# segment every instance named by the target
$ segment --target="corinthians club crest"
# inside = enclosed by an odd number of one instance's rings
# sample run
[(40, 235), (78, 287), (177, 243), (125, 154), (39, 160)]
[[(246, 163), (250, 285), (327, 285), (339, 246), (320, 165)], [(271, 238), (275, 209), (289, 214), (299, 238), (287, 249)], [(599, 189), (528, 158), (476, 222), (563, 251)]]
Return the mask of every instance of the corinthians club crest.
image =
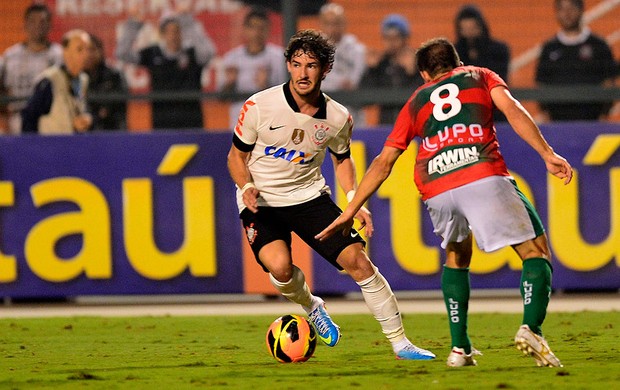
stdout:
[(258, 234), (257, 230), (255, 229), (254, 228), (254, 223), (251, 223), (250, 226), (246, 227), (245, 226), (246, 234), (247, 238), (250, 245), (252, 245)]
[(317, 145), (321, 145), (326, 142), (328, 136), (327, 132), (329, 131), (329, 127), (327, 126), (323, 123), (318, 123), (314, 125), (314, 133), (311, 137), (313, 142)]

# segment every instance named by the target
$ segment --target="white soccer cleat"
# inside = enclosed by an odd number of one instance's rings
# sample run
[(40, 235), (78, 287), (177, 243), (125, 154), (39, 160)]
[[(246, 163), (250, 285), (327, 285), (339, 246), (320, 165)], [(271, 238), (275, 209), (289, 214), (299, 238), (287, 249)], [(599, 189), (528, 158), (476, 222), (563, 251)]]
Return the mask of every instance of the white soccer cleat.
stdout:
[(396, 353), (396, 359), (401, 360), (433, 360), (436, 356), (431, 352), (427, 350), (420, 348), (410, 343)]
[(466, 354), (464, 348), (453, 347), (448, 357), (447, 362), (447, 366), (452, 367), (475, 366), (477, 365), (477, 361), (472, 357), (477, 355), (482, 356), (482, 353), (472, 347), (470, 354)]
[(535, 360), (538, 366), (555, 367), (563, 367), (560, 361), (550, 349), (547, 342), (543, 337), (538, 335), (531, 331), (528, 325), (521, 325), (515, 337), (516, 348), (523, 352), (524, 355), (528, 356), (532, 356)]

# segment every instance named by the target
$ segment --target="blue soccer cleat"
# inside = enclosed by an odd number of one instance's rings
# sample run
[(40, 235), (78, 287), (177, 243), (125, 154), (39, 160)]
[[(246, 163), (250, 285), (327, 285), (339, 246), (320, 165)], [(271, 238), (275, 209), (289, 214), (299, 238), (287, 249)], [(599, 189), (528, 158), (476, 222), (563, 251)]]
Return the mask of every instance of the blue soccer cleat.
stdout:
[(328, 346), (333, 347), (339, 342), (341, 335), (339, 326), (334, 323), (329, 315), (326, 311), (324, 302), (319, 297), (320, 303), (313, 311), (309, 313), (309, 318), (313, 324), (317, 332), (319, 339)]

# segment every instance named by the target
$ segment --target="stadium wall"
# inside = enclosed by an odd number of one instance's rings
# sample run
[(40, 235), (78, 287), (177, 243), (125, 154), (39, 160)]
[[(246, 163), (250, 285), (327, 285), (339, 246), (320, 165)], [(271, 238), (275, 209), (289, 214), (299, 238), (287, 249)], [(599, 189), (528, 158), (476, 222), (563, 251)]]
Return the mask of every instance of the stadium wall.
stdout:
[[(43, 137), (39, 136), (0, 137), (0, 206), (0, 296), (13, 298), (151, 294), (274, 293), (267, 277), (251, 257), (238, 217), (233, 185), (227, 173), (226, 156), (231, 144), (230, 134), (206, 134), (198, 129), (194, 132), (139, 134), (114, 133)], [(544, 125), (541, 130), (554, 148), (572, 163), (577, 173), (574, 182), (565, 187), (559, 180), (546, 174), (543, 162), (504, 124), (498, 126), (501, 150), (522, 190), (535, 204), (548, 231), (553, 257), (555, 289), (618, 290), (620, 281), (620, 124), (584, 123)], [(396, 290), (439, 290), (442, 257), (429, 220), (412, 181), (412, 165), (416, 144), (412, 144), (396, 165), (390, 178), (367, 204), (374, 216), (375, 234), (369, 241), (370, 255)], [(473, 288), (517, 288), (521, 264), (510, 248), (486, 255), (476, 250), (471, 267)], [(306, 270), (312, 288), (322, 294), (340, 294), (359, 291), (353, 280), (337, 272), (296, 239), (294, 246), (294, 260)], [(352, 150), (360, 174), (381, 148), (389, 130), (385, 128), (356, 130)], [(329, 183), (335, 189), (333, 171), (328, 162), (323, 171)], [(339, 190), (334, 196), (342, 206), (346, 200)]]

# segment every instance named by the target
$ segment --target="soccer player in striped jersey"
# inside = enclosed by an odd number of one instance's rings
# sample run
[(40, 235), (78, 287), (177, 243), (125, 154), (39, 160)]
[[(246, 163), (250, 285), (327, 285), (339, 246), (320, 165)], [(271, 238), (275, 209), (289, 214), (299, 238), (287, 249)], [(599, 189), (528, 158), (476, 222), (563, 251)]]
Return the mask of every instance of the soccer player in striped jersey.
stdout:
[[(313, 238), (342, 212), (330, 198), (330, 191), (321, 172), (321, 166), (328, 150), (335, 168), (337, 180), (350, 199), (356, 188), (355, 169), (350, 154), (350, 145), (353, 123), (346, 108), (321, 92), (321, 82), (330, 69), (334, 59), (334, 47), (325, 36), (313, 30), (302, 30), (292, 37), (285, 52), (286, 63), (290, 78), (289, 82), (256, 93), (247, 100), (241, 110), (228, 157), (229, 172), (237, 187), (237, 203), (247, 239), (258, 262), (269, 275), (273, 286), (286, 298), (301, 305), (313, 323), (321, 340), (329, 346), (335, 346), (340, 338), (340, 330), (325, 310), (324, 301), (311, 293), (301, 269), (294, 265), (291, 252), (291, 231), (295, 233), (318, 253), (339, 270), (345, 270), (359, 285), (368, 307), (380, 324), (398, 359), (413, 360), (428, 360), (436, 358), (433, 353), (415, 346), (406, 337), (396, 299), (387, 281), (368, 257), (364, 249), (365, 243), (357, 231), (320, 241)], [(372, 234), (372, 221), (367, 210), (361, 206), (355, 216), (366, 226), (367, 234)]]
[(488, 252), (511, 245), (523, 261), (521, 288), (524, 305), (523, 321), (515, 337), (516, 347), (533, 356), (539, 366), (562, 366), (542, 335), (542, 326), (550, 296), (552, 267), (547, 239), (540, 218), (532, 205), (519, 190), (509, 174), (499, 148), (492, 116), (494, 105), (503, 112), (516, 133), (538, 153), (545, 163), (548, 171), (568, 184), (572, 177), (572, 169), (569, 163), (549, 146), (531, 116), (511, 94), (503, 80), (487, 68), (463, 66), (453, 45), (447, 39), (437, 38), (424, 43), (416, 52), (416, 60), (425, 84), (416, 90), (402, 109), (381, 153), (373, 160), (348, 207), (331, 225), (315, 237), (322, 241), (340, 230), (349, 231), (355, 213), (388, 177), (395, 162), (416, 136), (422, 139), (414, 169), (415, 182), (431, 217), (435, 232), (442, 237), (441, 247), (447, 251), (441, 281), (452, 338), (452, 349), (447, 362), (448, 366), (462, 366), (477, 365), (474, 356), (480, 353), (473, 348), (467, 332), (467, 311), (470, 292), (469, 269), (472, 253), (472, 230), (480, 248)]

